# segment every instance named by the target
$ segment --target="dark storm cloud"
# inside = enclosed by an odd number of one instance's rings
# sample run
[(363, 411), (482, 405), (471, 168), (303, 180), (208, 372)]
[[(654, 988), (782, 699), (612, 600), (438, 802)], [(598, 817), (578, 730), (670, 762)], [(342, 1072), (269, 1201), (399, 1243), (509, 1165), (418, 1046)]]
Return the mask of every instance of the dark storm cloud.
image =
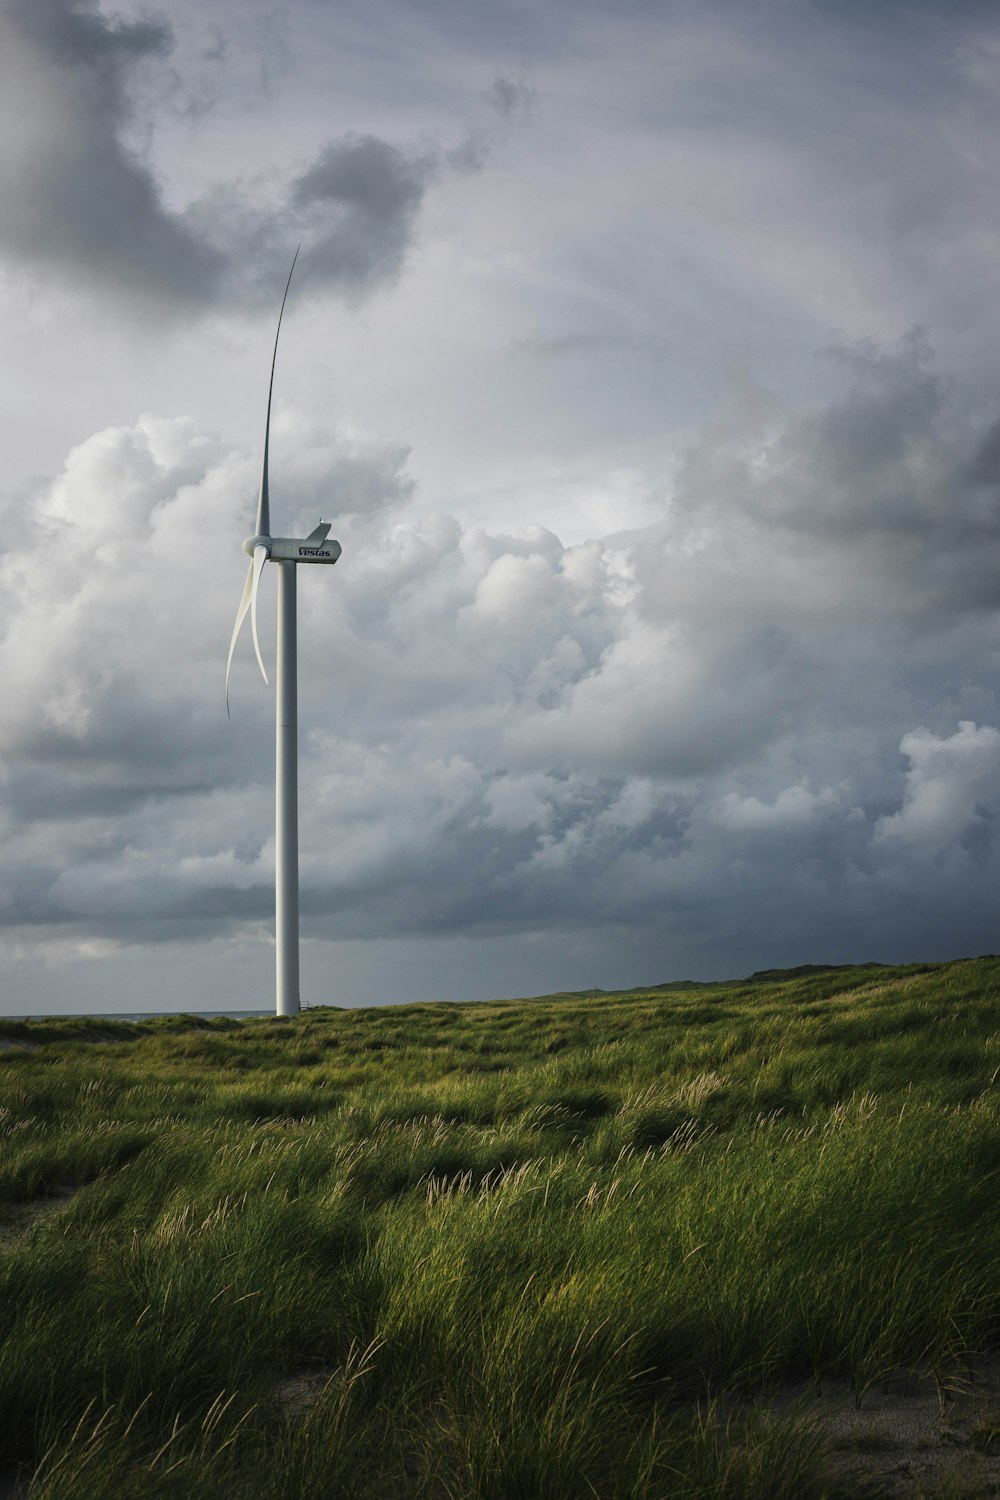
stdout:
[[(1000, 858), (1000, 710), (993, 667), (1000, 644), (996, 609), (984, 606), (1000, 540), (1000, 490), (989, 459), (993, 423), (969, 417), (918, 336), (885, 350), (866, 343), (839, 351), (842, 391), (812, 412), (788, 413), (746, 383), (691, 445), (671, 500), (645, 535), (568, 547), (543, 527), (505, 536), (390, 508), (408, 495), (404, 448), (361, 451), (342, 440), (301, 444), (298, 495), (339, 470), (356, 476), (336, 528), (351, 566), (302, 585), (303, 928), (315, 940), (560, 935), (642, 954), (650, 981), (676, 970), (734, 972), (782, 959), (934, 956), (989, 947)], [(182, 422), (145, 421), (91, 438), (11, 529), (3, 582), (13, 605), (0, 653), (5, 715), (0, 752), (6, 765), (3, 921), (22, 944), (55, 937), (143, 944), (257, 931), (269, 916), (272, 878), (269, 699), (253, 685), (249, 654), (238, 662), (232, 725), (223, 719), (220, 664), (232, 599), (220, 593), (214, 557), (243, 516), (247, 465)], [(172, 541), (199, 517), (206, 549), (180, 559)], [(183, 672), (154, 672), (149, 663), (167, 648)]]
[(407, 252), (426, 186), (433, 172), (433, 162), (408, 160), (398, 149), (374, 137), (344, 139), (326, 146), (311, 166), (292, 185), (290, 200), (307, 241), (304, 270), (320, 281), (339, 283), (361, 294), (397, 274)]
[(64, 0), (12, 0), (10, 12), (26, 35), (33, 39), (58, 63), (69, 66), (81, 65), (91, 70), (104, 95), (104, 107), (114, 114), (124, 113), (122, 70), (130, 59), (169, 52), (171, 43), (170, 28), (161, 20), (126, 21), (118, 17), (107, 20), (94, 8), (80, 2), (67, 4)]
[(170, 29), (160, 22), (109, 19), (85, 0), (17, 0), (0, 19), (0, 120), (0, 194), (4, 203), (0, 240), (8, 252), (36, 267), (45, 265), (106, 287), (121, 284), (140, 295), (196, 302), (210, 297), (222, 268), (216, 254), (164, 208), (158, 186), (146, 164), (122, 143), (130, 119), (129, 84), (135, 70), (166, 55), (171, 43)]
[[(996, 279), (995, 50), (975, 8), (912, 7), (913, 25), (828, 5), (562, 7), (387, 6), (384, 37), (335, 7), (302, 7), (327, 50), (307, 84), (328, 86), (334, 66), (369, 68), (333, 139), (296, 137), (295, 155), (176, 207), (139, 148), (150, 79), (173, 67), (168, 29), (65, 1), (3, 13), (11, 125), (0, 144), (10, 254), (172, 309), (269, 305), (300, 235), (311, 279), (356, 302), (400, 274), (433, 183), (490, 162), (497, 135), (474, 131), (450, 153), (423, 140), (488, 78), (491, 131), (520, 118), (532, 103), (505, 42), (542, 33), (543, 101), (514, 170), (443, 200), (424, 277), (398, 321), (401, 370), (383, 407), (357, 399), (374, 427), (401, 419), (424, 474), (436, 405), (448, 450), (475, 449), (449, 493), (493, 516), (520, 485), (531, 527), (414, 514), (406, 443), (362, 442), (282, 412), (296, 455), (282, 484), (282, 525), (311, 524), (335, 493), (344, 565), (301, 582), (303, 925), (315, 942), (423, 943), (473, 935), (482, 945), (542, 939), (604, 950), (611, 983), (674, 973), (732, 973), (776, 962), (933, 956), (992, 947), (1000, 862), (1000, 524), (1000, 421), (983, 368), (996, 363), (989, 313)], [(25, 948), (260, 936), (272, 912), (272, 705), (243, 650), (235, 665), (232, 724), (225, 721), (221, 677), (256, 466), (188, 423), (146, 419), (93, 435), (3, 520), (0, 753), (0, 922)], [(741, 375), (711, 422), (699, 406), (733, 348), (766, 380), (781, 363), (796, 409)], [(267, 129), (298, 131), (306, 109), (274, 88)], [(920, 319), (944, 338), (956, 383), (938, 370), (926, 337), (897, 332)], [(494, 404), (490, 358), (515, 347), (509, 394)], [(804, 375), (803, 336), (828, 343), (821, 376)], [(387, 118), (417, 120), (407, 150), (381, 137)], [(395, 367), (395, 319), (364, 381)], [(579, 540), (567, 546), (553, 518), (560, 501)], [(671, 351), (665, 372), (622, 356)], [(435, 343), (443, 330), (463, 352), (447, 365)], [(881, 340), (828, 340), (838, 324)]]
[(400, 274), (435, 163), (425, 150), (411, 155), (371, 135), (348, 135), (326, 143), (302, 170), (288, 172), (285, 184), (264, 193), (244, 183), (222, 183), (183, 212), (168, 208), (149, 160), (135, 145), (134, 91), (142, 73), (168, 57), (174, 37), (164, 21), (128, 21), (103, 13), (93, 0), (17, 0), (0, 20), (1, 93), (0, 188), (4, 200), (0, 247), (36, 272), (45, 267), (99, 292), (167, 311), (273, 300), (273, 280), (288, 264), (299, 239), (313, 287), (326, 286), (357, 301)]

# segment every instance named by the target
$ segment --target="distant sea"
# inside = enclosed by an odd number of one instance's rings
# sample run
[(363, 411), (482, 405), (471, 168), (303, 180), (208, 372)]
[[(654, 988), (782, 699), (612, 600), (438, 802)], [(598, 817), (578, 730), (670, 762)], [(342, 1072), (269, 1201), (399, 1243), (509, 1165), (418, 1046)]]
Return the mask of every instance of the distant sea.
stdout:
[(256, 1010), (169, 1011), (116, 1013), (77, 1012), (73, 1013), (35, 1013), (2, 1017), (9, 1020), (81, 1019), (138, 1022), (183, 1014), (205, 1019), (225, 1018), (240, 1019), (274, 1015), (274, 1007)]

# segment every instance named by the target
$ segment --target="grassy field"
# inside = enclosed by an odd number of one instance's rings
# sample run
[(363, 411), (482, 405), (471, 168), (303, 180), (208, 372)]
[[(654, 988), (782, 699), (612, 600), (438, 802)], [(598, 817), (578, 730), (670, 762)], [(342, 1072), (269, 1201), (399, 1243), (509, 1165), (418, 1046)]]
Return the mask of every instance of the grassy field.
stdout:
[(489, 1500), (731, 1496), (807, 1500), (839, 1494), (816, 1433), (767, 1411), (779, 1384), (851, 1379), (859, 1400), (893, 1373), (930, 1372), (941, 1379), (1000, 1345), (1000, 959), (831, 971), (724, 986), (507, 1002), (310, 1010), (296, 1020), (0, 1023), (0, 1473), (36, 1500), (197, 1497), (201, 1500), (391, 1500), (394, 1496)]

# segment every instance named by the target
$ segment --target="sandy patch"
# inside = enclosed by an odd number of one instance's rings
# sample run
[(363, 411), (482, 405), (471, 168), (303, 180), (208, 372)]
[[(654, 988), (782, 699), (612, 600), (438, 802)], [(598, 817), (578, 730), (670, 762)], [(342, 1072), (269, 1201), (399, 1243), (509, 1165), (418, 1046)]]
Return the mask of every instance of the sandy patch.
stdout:
[(62, 1184), (50, 1188), (45, 1196), (25, 1202), (7, 1205), (0, 1210), (0, 1245), (22, 1236), (36, 1223), (62, 1210), (80, 1189), (76, 1185)]
[(867, 1390), (858, 1406), (854, 1389), (846, 1382), (824, 1381), (818, 1395), (814, 1385), (783, 1386), (774, 1403), (773, 1411), (800, 1418), (817, 1430), (829, 1444), (829, 1471), (851, 1496), (908, 1497), (984, 1497), (1000, 1495), (1000, 1371), (995, 1364), (986, 1363), (954, 1372), (939, 1383), (932, 1377), (894, 1377)]

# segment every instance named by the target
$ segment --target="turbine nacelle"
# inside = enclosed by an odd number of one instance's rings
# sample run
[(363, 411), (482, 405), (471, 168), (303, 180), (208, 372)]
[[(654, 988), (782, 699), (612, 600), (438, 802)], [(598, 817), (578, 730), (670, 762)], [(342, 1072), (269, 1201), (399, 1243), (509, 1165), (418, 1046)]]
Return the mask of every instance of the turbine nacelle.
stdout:
[(276, 562), (289, 561), (299, 564), (333, 564), (339, 559), (342, 550), (338, 540), (327, 540), (331, 523), (322, 523), (305, 538), (291, 538), (256, 535), (247, 539), (243, 544), (243, 549), (252, 559), (258, 549), (263, 549), (266, 558)]
[(228, 693), (230, 669), (237, 639), (246, 614), (250, 613), (253, 642), (257, 661), (265, 684), (268, 680), (260, 648), (257, 627), (257, 602), (260, 577), (267, 560), (298, 565), (311, 564), (335, 564), (342, 552), (340, 542), (329, 538), (330, 523), (321, 522), (306, 538), (274, 538), (258, 532), (244, 541), (243, 548), (251, 559), (231, 639), (226, 672), (226, 691), (227, 713), (229, 704)]
[(274, 561), (291, 561), (297, 564), (333, 564), (339, 559), (342, 550), (339, 542), (332, 539), (320, 542), (311, 537), (302, 539), (288, 538), (272, 538), (270, 557)]

